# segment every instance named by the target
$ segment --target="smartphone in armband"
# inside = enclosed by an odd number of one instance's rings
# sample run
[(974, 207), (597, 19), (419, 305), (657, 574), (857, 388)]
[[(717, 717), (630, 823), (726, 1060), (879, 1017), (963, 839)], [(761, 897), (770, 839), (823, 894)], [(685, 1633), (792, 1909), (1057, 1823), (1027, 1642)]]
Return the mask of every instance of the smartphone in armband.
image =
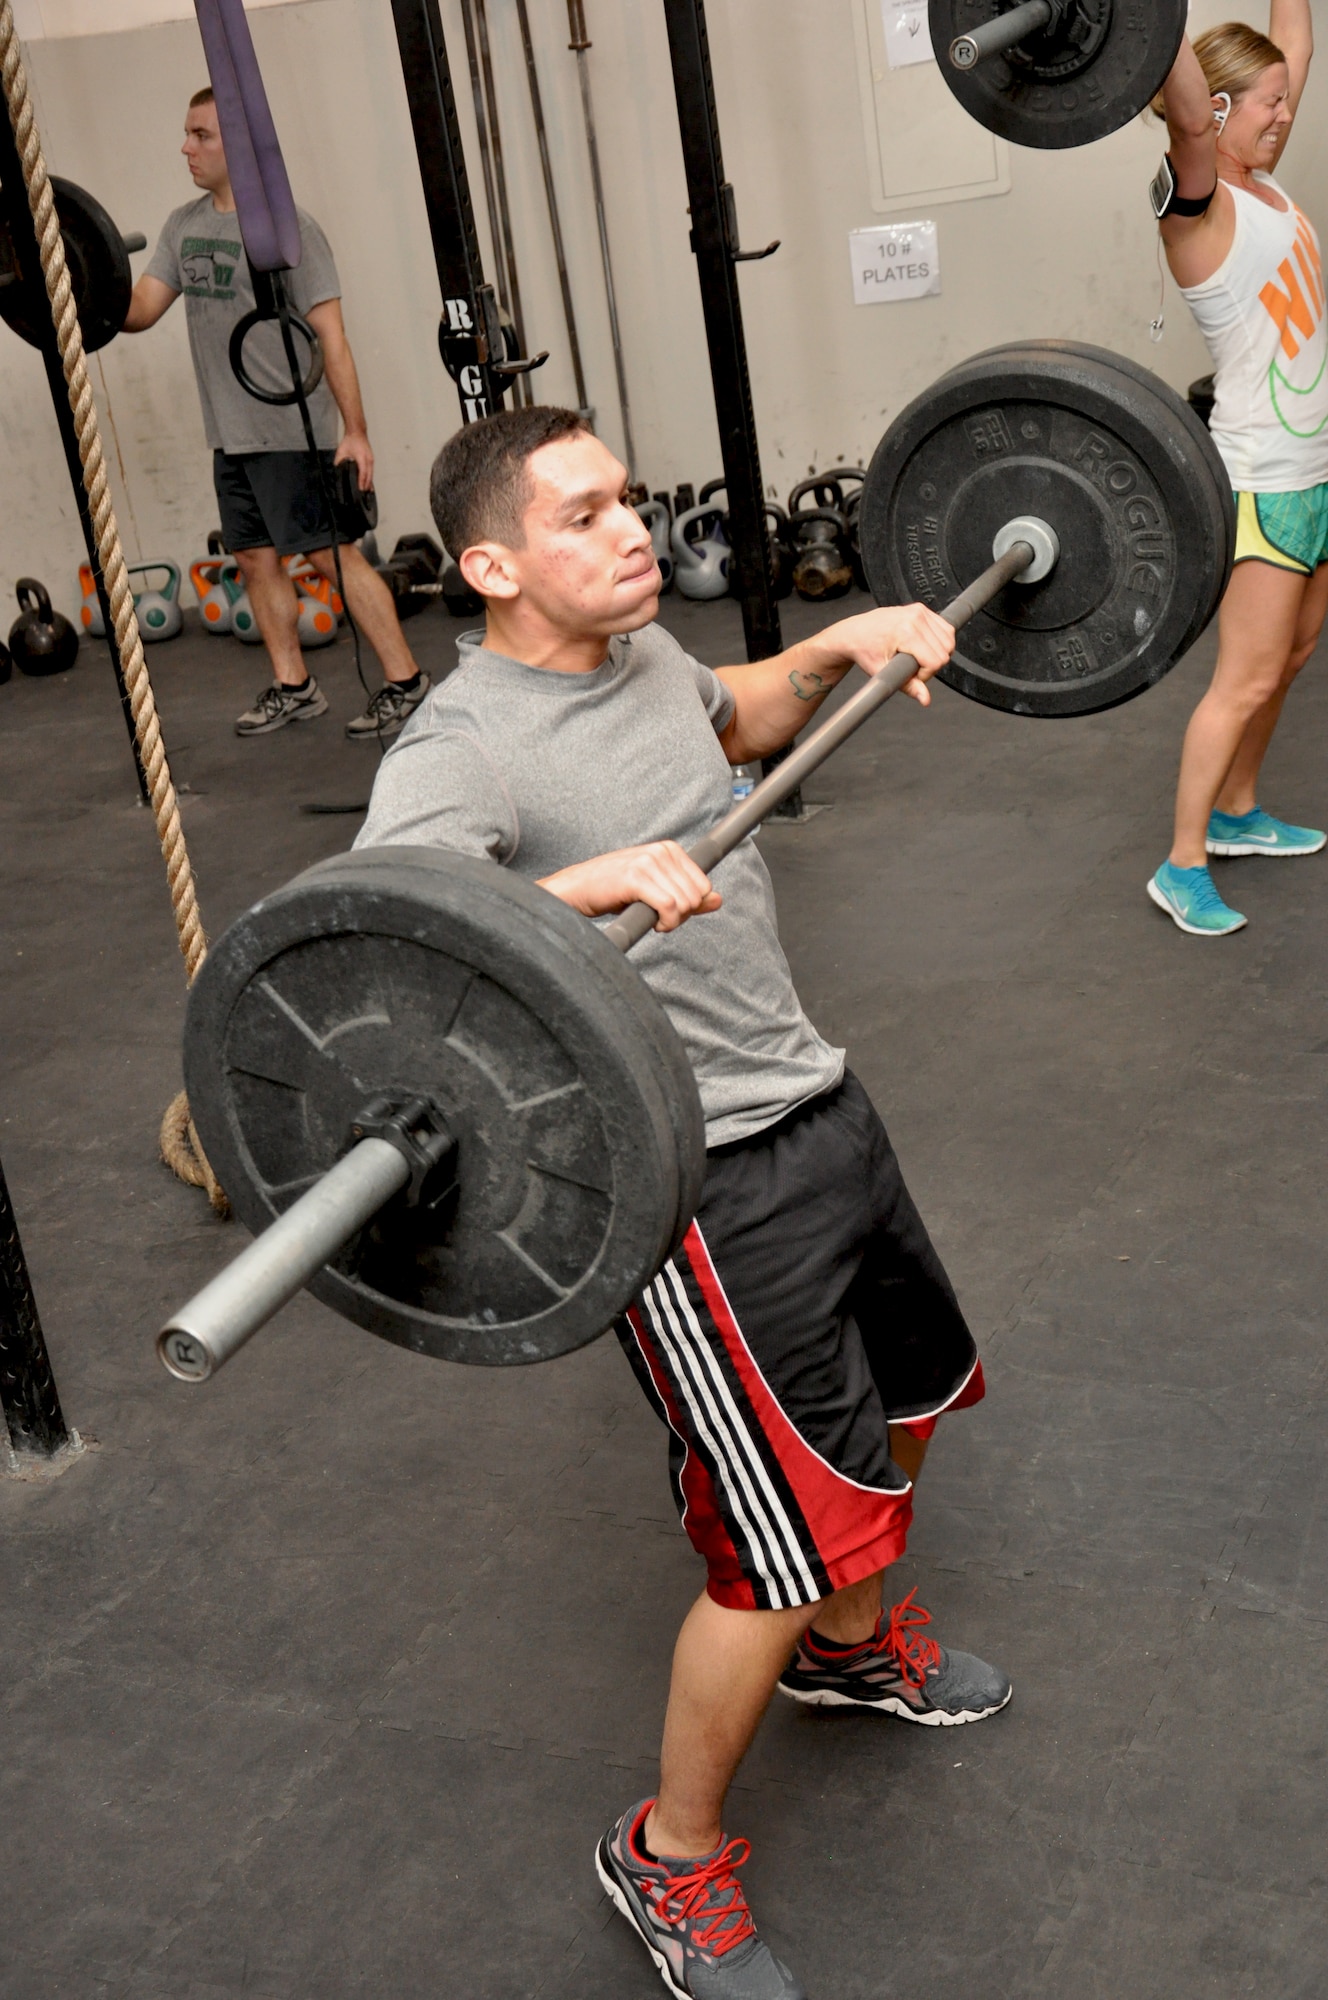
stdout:
[(1198, 218), (1207, 213), (1217, 193), (1217, 180), (1208, 196), (1198, 199), (1180, 197), (1177, 191), (1178, 185), (1170, 156), (1166, 155), (1149, 191), (1151, 206), (1158, 223), (1172, 215), (1187, 218)]
[(1176, 193), (1177, 183), (1169, 155), (1164, 155), (1160, 168), (1149, 189), (1150, 200), (1155, 218), (1160, 223), (1169, 212)]

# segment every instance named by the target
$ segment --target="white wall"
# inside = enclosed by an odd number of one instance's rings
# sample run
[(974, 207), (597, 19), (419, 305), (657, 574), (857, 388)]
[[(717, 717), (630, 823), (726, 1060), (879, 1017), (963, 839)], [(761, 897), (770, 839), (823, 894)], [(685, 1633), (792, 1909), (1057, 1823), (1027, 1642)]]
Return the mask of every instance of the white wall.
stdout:
[[(915, 207), (940, 224), (943, 296), (868, 309), (852, 305), (847, 232), (877, 222), (864, 135), (855, 11), (873, 0), (710, 0), (708, 15), (725, 157), (747, 246), (782, 238), (776, 257), (744, 268), (741, 284), (766, 481), (782, 494), (813, 466), (867, 456), (890, 418), (933, 377), (968, 353), (1011, 337), (1061, 335), (1095, 340), (1150, 364), (1181, 388), (1207, 365), (1182, 303), (1170, 292), (1165, 342), (1149, 342), (1159, 279), (1145, 191), (1164, 143), (1158, 126), (1137, 124), (1092, 148), (1061, 154), (1012, 149), (1009, 193)], [(342, 268), (346, 317), (364, 382), (387, 535), (428, 525), (427, 470), (437, 446), (458, 420), (455, 393), (436, 356), (438, 293), (388, 0), (296, 0), (256, 11), (252, 27), (297, 198), (323, 220)], [(717, 476), (720, 467), (660, 0), (588, 0), (594, 83), (641, 471), (652, 487)], [(192, 18), (89, 35), (90, 0), (27, 0), (30, 68), (50, 167), (95, 191), (123, 227), (154, 235), (167, 211), (193, 191), (178, 154), (184, 104), (206, 74)], [(125, 537), (134, 555), (199, 555), (216, 512), (179, 307), (151, 334), (116, 341), (94, 364)], [(0, 327), (1, 594), (27, 569), (46, 576), (68, 600), (81, 543), (38, 356)], [(593, 404), (609, 442), (621, 444), (576, 76), (562, 0), (529, 0)], [(513, 1), (488, 0), (529, 338), (554, 356), (537, 380), (540, 400), (574, 399)], [(1322, 74), (1309, 95), (1284, 173), (1314, 212), (1328, 99)], [(457, 0), (443, 5), (467, 143), (473, 141), (469, 84)], [(113, 0), (133, 18), (173, 12), (181, 0)], [(481, 178), (472, 143), (472, 181), (482, 238), (488, 241)], [(1228, 12), (1206, 0), (1193, 11), (1200, 27)], [(948, 97), (929, 143), (943, 156)], [(933, 73), (902, 70), (888, 84), (896, 92), (916, 78)], [(96, 19), (121, 18), (99, 0)]]

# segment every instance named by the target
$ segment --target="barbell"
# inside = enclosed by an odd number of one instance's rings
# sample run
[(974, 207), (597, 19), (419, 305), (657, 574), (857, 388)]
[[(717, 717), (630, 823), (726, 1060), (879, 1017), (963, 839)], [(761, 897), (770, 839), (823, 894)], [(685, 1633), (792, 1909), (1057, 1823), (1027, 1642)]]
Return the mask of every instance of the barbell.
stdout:
[(1143, 111), (1162, 88), (1179, 51), (1187, 16), (1187, 0), (929, 0), (929, 26), (941, 73), (954, 95), (975, 119), (993, 133), (1028, 147), (1056, 149), (1092, 143), (1122, 128)]
[[(166, 1323), (157, 1347), (168, 1370), (183, 1381), (206, 1380), (301, 1286), (380, 1337), (435, 1358), (498, 1366), (546, 1360), (596, 1339), (653, 1276), (689, 1227), (705, 1173), (705, 1132), (697, 1088), (677, 1031), (625, 955), (655, 924), (655, 912), (637, 904), (600, 928), (513, 871), (438, 849), (376, 848), (322, 862), (244, 914), (214, 947), (191, 990), (183, 1062), (192, 1112), (213, 1167), (256, 1241)], [(1130, 698), (1158, 680), (1211, 615), (1229, 572), (1228, 511), (1210, 453), (1171, 407), (1170, 393), (1100, 355), (1032, 346), (981, 356), (944, 377), (898, 417), (871, 460), (862, 508), (864, 563), (878, 600), (918, 597), (942, 609), (964, 640), (943, 678), (985, 704), (1045, 716), (1083, 715)], [(836, 707), (689, 852), (708, 874), (915, 673), (915, 661), (902, 655)]]
[[(85, 350), (92, 353), (105, 345), (121, 331), (130, 302), (133, 283), (128, 254), (146, 248), (146, 239), (139, 233), (124, 237), (103, 207), (90, 193), (73, 183), (53, 175), (51, 183)], [(29, 343), (37, 347), (50, 335), (51, 317), (35, 239), (30, 233), (18, 242), (6, 228), (0, 227), (0, 318)]]

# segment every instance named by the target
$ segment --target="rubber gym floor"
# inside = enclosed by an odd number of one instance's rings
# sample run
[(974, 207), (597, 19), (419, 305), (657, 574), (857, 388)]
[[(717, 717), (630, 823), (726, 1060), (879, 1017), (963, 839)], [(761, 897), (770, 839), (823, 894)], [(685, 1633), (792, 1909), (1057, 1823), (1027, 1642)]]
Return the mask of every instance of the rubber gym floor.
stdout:
[[(988, 1400), (940, 1427), (894, 1597), (916, 1585), (943, 1639), (1001, 1661), (1016, 1683), (1012, 1707), (984, 1725), (943, 1731), (775, 1702), (731, 1799), (730, 1831), (755, 1843), (746, 1882), (762, 1929), (820, 1999), (1164, 1999), (1323, 1992), (1328, 1566), (1322, 1197), (1327, 861), (1220, 863), (1220, 884), (1251, 925), (1228, 942), (1184, 939), (1142, 894), (1164, 850), (1180, 732), (1213, 658), (1210, 634), (1161, 688), (1121, 711), (1058, 725), (999, 717), (940, 689), (930, 717), (896, 702), (811, 783), (816, 817), (763, 833), (799, 988), (872, 1090), (985, 1351)], [(184, 984), (150, 817), (139, 807), (105, 653), (87, 644), (73, 673), (0, 687), (0, 824), (4, 825), (0, 1143), (67, 1414), (89, 1449), (57, 1479), (2, 1478), (5, 1876), (0, 1976), (4, 2000), (646, 1999), (659, 1981), (598, 1888), (590, 1857), (603, 1826), (651, 1784), (673, 1633), (701, 1578), (666, 1489), (664, 1440), (612, 1339), (533, 1371), (469, 1371), (408, 1357), (301, 1298), (210, 1386), (172, 1383), (152, 1353), (159, 1322), (245, 1240), (155, 1161), (155, 1124), (178, 1083)], [(149, 654), (209, 928), (354, 835), (356, 818), (304, 810), (365, 799), (377, 754), (340, 736), (358, 695), (346, 640), (313, 661), (332, 706), (319, 724), (241, 743), (230, 725), (262, 681), (262, 656), (196, 631)], [(1294, 819), (1321, 820), (1328, 689), (1311, 667), (1270, 757), (1265, 803)], [(665, 621), (711, 663), (741, 656), (735, 606), (665, 603)], [(436, 607), (408, 628), (424, 665), (443, 672), (458, 628)], [(865, 600), (783, 607), (790, 639)]]

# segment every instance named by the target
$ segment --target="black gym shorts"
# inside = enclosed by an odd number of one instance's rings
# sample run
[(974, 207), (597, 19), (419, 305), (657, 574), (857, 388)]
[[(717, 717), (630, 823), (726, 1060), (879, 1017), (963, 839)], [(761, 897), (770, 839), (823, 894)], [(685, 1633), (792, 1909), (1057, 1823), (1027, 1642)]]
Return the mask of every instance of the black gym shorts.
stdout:
[(619, 1323), (617, 1331), (641, 1384), (670, 1431), (670, 1470), (683, 1525), (708, 1567), (708, 1595), (731, 1609), (759, 1609), (811, 1604), (886, 1567), (903, 1553), (912, 1510), (912, 1485), (888, 1455), (891, 1421), (928, 1436), (938, 1414), (980, 1402), (985, 1389), (975, 1343), (905, 1184), (882, 1123), (859, 1081), (849, 1072), (842, 1083), (751, 1138), (711, 1150), (701, 1202), (684, 1244)]
[[(307, 451), (274, 451), (232, 454), (215, 449), (213, 467), (223, 544), (228, 553), (271, 546), (284, 556), (330, 547), (334, 541), (317, 476)], [(319, 452), (331, 490), (334, 450)], [(343, 542), (350, 538), (343, 533), (337, 537)]]

